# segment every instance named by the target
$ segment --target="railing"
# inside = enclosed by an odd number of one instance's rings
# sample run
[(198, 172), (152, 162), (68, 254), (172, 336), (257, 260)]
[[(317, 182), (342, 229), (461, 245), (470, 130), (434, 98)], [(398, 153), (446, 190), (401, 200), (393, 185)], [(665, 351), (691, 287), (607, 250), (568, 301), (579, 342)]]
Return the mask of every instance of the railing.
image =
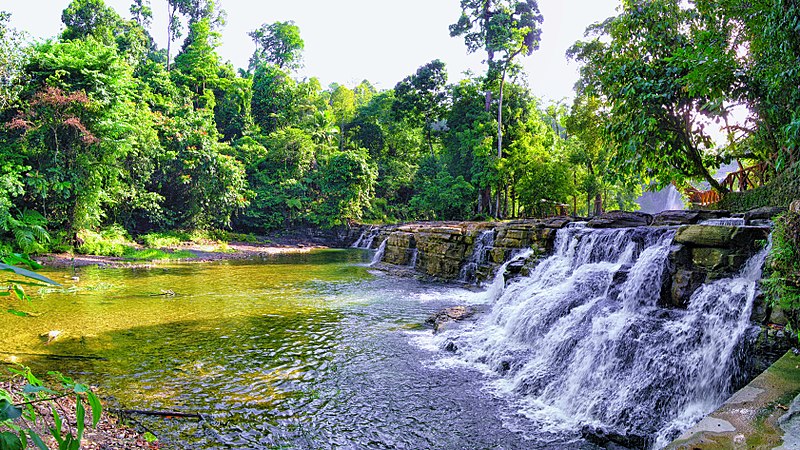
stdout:
[[(729, 173), (726, 177), (719, 185), (731, 192), (740, 192), (756, 188), (763, 185), (768, 181), (769, 175), (767, 163), (763, 162), (748, 168), (742, 168), (738, 171)], [(721, 200), (720, 194), (715, 190), (701, 191), (692, 187), (688, 187), (685, 191), (691, 203), (700, 206), (708, 206), (716, 203)]]

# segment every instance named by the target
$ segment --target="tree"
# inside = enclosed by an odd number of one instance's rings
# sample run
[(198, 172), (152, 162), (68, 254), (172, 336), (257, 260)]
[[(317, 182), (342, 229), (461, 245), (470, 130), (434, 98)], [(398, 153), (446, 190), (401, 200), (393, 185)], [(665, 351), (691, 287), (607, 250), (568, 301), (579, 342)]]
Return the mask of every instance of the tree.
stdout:
[[(499, 82), (499, 103), (497, 115), (497, 158), (501, 159), (503, 155), (503, 98), (506, 76), (519, 69), (514, 64), (515, 58), (520, 55), (528, 56), (539, 47), (541, 32), (539, 27), (543, 20), (536, 0), (461, 0), (462, 14), (457, 22), (449, 27), (451, 36), (463, 36), (469, 52), (473, 52), (481, 48), (487, 52), (488, 73), (487, 83)], [(486, 107), (488, 111), (491, 96), (487, 93)], [(499, 189), (495, 210), (499, 210)], [(494, 59), (498, 52), (501, 56), (499, 60)]]
[[(714, 142), (706, 127), (712, 120), (721, 118), (720, 104), (724, 99), (723, 89), (715, 88), (699, 75), (697, 67), (706, 64), (692, 47), (702, 28), (694, 27), (698, 12), (692, 8), (685, 8), (676, 0), (633, 0), (625, 2), (619, 15), (589, 29), (596, 36), (593, 40), (576, 43), (568, 53), (582, 63), (580, 91), (599, 97), (609, 108), (606, 135), (615, 152), (612, 162), (622, 174), (655, 178), (663, 185), (688, 178), (700, 177), (721, 193), (726, 191), (708, 171), (719, 160), (712, 152)], [(717, 54), (711, 61), (726, 57), (729, 45), (724, 39), (717, 41), (712, 49), (696, 49)]]
[(149, 170), (139, 155), (151, 156), (149, 149), (156, 145), (152, 115), (147, 107), (136, 99), (131, 68), (120, 58), (113, 47), (104, 46), (92, 39), (58, 43), (46, 42), (33, 47), (30, 60), (24, 67), (29, 79), (21, 98), (22, 106), (9, 126), (17, 133), (14, 142), (29, 169), (25, 180), (25, 194), (19, 205), (20, 209), (29, 208), (43, 213), (55, 227), (63, 227), (73, 232), (98, 225), (123, 198), (134, 204), (138, 199), (130, 198), (131, 193), (142, 189), (149, 176)]
[(168, 11), (167, 22), (167, 36), (166, 67), (168, 72), (171, 69), (170, 60), (172, 42), (181, 37), (182, 33), (182, 25), (179, 14), (183, 15), (188, 18), (189, 26), (204, 19), (208, 20), (209, 27), (212, 29), (222, 26), (225, 22), (225, 12), (221, 8), (217, 8), (217, 4), (215, 0), (167, 0), (167, 7)]
[(269, 25), (264, 24), (259, 28), (248, 33), (256, 45), (256, 49), (250, 60), (249, 68), (252, 72), (259, 66), (265, 63), (276, 65), (279, 69), (294, 70), (300, 66), (301, 54), (304, 48), (304, 42), (300, 36), (300, 31), (293, 21), (277, 22)]
[(104, 0), (72, 0), (62, 14), (62, 21), (66, 27), (62, 35), (63, 40), (84, 39), (91, 36), (105, 45), (114, 45), (117, 28), (122, 19), (113, 9), (105, 5)]
[(252, 116), (255, 124), (259, 126), (262, 133), (266, 135), (295, 123), (297, 99), (297, 83), (285, 72), (276, 66), (269, 64), (262, 64), (256, 68), (253, 78)]
[(10, 18), (10, 14), (0, 10), (0, 112), (6, 110), (17, 98), (21, 87), (20, 78), (24, 75), (21, 69), (24, 61), (23, 44), (23, 35), (13, 28), (9, 27)]
[(129, 9), (129, 10), (134, 21), (145, 29), (149, 28), (150, 24), (151, 24), (153, 15), (149, 0), (134, 0)]
[(215, 99), (213, 88), (217, 85), (219, 66), (219, 57), (215, 51), (219, 44), (219, 33), (212, 31), (209, 19), (205, 18), (190, 24), (190, 32), (185, 42), (184, 47), (180, 54), (175, 57), (175, 64), (176, 72), (174, 76), (176, 84), (188, 87), (194, 96), (195, 108), (205, 108), (214, 109)]
[(432, 128), (435, 122), (442, 119), (446, 111), (448, 97), (447, 86), (447, 74), (444, 63), (439, 60), (435, 60), (417, 69), (416, 73), (407, 77), (395, 86), (395, 103), (391, 106), (397, 120), (406, 120), (418, 126), (424, 127), (428, 145), (431, 155), (434, 153), (432, 138)]

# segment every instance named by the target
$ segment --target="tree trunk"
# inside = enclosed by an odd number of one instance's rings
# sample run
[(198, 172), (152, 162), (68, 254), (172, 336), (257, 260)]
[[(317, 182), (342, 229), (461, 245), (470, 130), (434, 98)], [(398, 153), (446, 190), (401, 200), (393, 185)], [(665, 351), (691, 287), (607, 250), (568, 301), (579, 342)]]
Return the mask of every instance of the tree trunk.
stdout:
[(603, 198), (600, 192), (598, 192), (595, 197), (594, 204), (594, 215), (597, 216), (601, 215), (603, 212)]

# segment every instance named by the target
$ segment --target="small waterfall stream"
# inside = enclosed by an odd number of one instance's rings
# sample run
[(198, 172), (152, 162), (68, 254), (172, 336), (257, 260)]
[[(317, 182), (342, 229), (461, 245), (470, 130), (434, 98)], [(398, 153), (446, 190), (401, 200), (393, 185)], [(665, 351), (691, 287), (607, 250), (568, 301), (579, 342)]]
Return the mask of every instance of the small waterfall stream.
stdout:
[(359, 237), (351, 246), (351, 248), (359, 248), (368, 249), (372, 248), (373, 243), (375, 238), (379, 235), (381, 231), (380, 227), (371, 226), (364, 230)]
[(465, 262), (460, 271), (458, 279), (460, 281), (467, 282), (474, 281), (476, 277), (476, 273), (480, 265), (488, 262), (488, 253), (492, 248), (494, 244), (494, 230), (485, 230), (478, 235), (475, 239), (472, 252)]
[(370, 265), (374, 265), (380, 263), (385, 253), (386, 246), (388, 241), (388, 237), (382, 241), (377, 250), (370, 264)]
[(660, 307), (661, 286), (675, 228), (634, 228), (603, 230), (569, 227), (557, 231), (554, 254), (540, 262), (529, 276), (512, 281), (496, 298), (489, 313), (474, 326), (446, 331), (440, 338), (457, 347), (456, 359), (490, 374), (492, 391), (508, 399), (525, 418), (539, 424), (542, 432), (563, 433), (593, 426), (625, 437), (637, 447), (661, 447), (722, 403), (730, 394), (739, 378), (738, 363), (750, 326), (751, 308), (767, 250), (762, 250), (749, 261), (739, 276), (708, 283), (694, 293), (686, 310)]

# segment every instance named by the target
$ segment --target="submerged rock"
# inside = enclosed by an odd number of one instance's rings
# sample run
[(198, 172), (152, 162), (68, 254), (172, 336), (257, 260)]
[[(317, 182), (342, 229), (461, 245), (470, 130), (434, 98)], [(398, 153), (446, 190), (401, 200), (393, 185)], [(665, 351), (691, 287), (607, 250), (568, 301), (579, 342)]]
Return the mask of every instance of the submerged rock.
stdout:
[(632, 434), (625, 434), (619, 433), (600, 427), (590, 425), (586, 425), (581, 430), (582, 437), (587, 441), (606, 449), (621, 450), (649, 448), (653, 443), (645, 437)]
[(434, 326), (434, 333), (441, 331), (447, 323), (466, 319), (474, 315), (475, 313), (474, 309), (464, 306), (457, 306), (453, 307), (450, 307), (430, 316), (425, 322)]

